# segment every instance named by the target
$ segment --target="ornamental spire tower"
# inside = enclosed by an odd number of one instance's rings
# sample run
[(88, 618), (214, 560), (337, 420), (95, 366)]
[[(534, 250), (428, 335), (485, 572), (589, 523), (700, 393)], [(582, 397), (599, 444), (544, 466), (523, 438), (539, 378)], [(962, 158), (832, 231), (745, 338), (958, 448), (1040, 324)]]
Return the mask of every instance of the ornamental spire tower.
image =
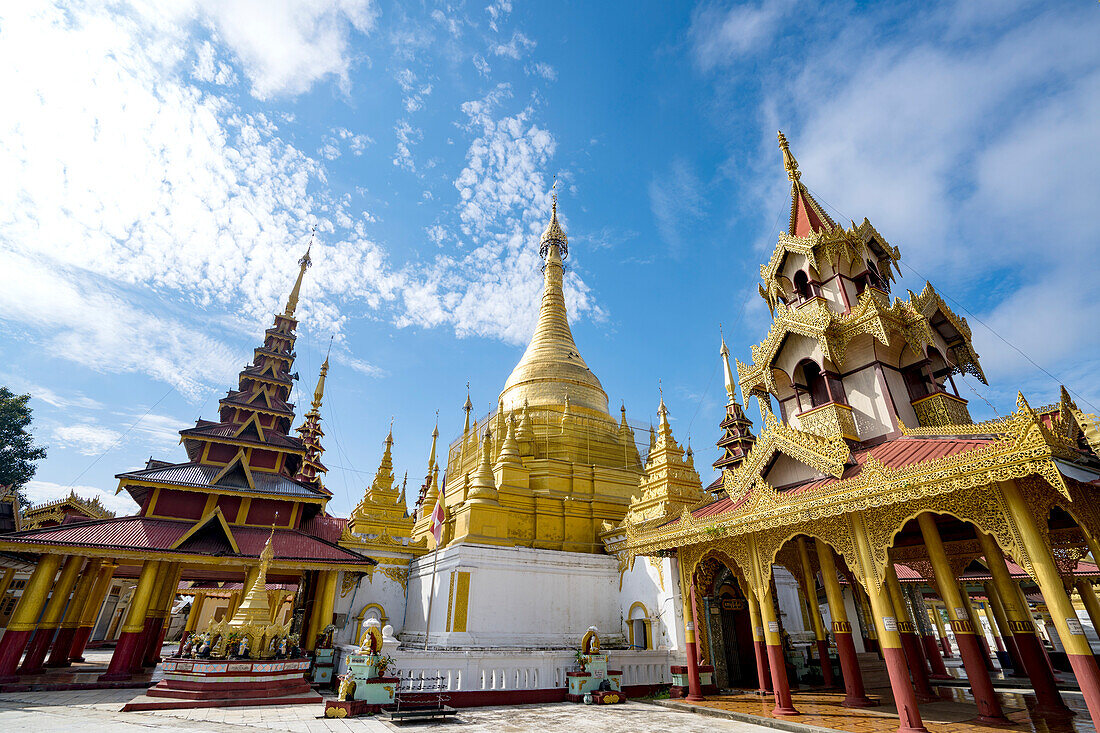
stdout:
[(506, 382), (500, 397), (508, 411), (518, 409), (527, 401), (532, 408), (550, 405), (560, 405), (566, 395), (573, 407), (594, 411), (608, 417), (608, 398), (599, 381), (579, 354), (569, 325), (563, 290), (564, 261), (568, 256), (568, 238), (558, 220), (556, 190), (550, 220), (540, 239), (540, 255), (544, 261), (544, 282), (538, 322), (528, 347)]
[[(724, 433), (717, 443), (723, 454), (711, 465), (720, 471), (733, 469), (742, 462), (756, 440), (751, 431), (752, 424), (745, 414), (741, 405), (736, 399), (736, 385), (730, 365), (728, 348), (722, 335), (720, 353), (723, 364), (725, 387), (727, 394), (726, 414), (719, 426)], [(721, 486), (722, 479), (721, 475), (708, 489), (713, 491)]]
[(324, 450), (320, 440), (324, 435), (321, 425), (320, 409), (322, 404), (326, 377), (329, 367), (329, 354), (326, 358), (321, 367), (310, 410), (306, 413), (303, 424), (296, 429), (306, 449), (306, 453), (295, 479), (302, 483), (310, 485), (326, 494), (331, 495), (322, 485), (321, 474), (327, 473), (327, 469), (320, 460)]
[(788, 231), (788, 235), (800, 237), (827, 229), (835, 228), (836, 224), (812, 196), (800, 179), (801, 175), (797, 162), (790, 150), (788, 142), (783, 133), (779, 130), (778, 135), (779, 146), (783, 154), (784, 167), (792, 184), (791, 192), (792, 202)]

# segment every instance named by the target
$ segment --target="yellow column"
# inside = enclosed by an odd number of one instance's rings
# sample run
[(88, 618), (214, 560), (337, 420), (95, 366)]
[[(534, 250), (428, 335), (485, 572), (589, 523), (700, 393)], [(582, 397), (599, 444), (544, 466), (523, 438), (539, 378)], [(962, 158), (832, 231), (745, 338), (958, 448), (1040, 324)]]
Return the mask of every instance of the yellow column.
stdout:
[(899, 636), (917, 696), (920, 701), (935, 701), (939, 698), (931, 688), (928, 671), (920, 645), (902, 588), (892, 561), (888, 561), (886, 568), (886, 590), (894, 610)]
[(814, 631), (819, 659), (822, 668), (823, 684), (827, 687), (833, 687), (835, 683), (831, 659), (828, 652), (828, 644), (823, 621), (817, 601), (816, 594), (816, 585), (810, 562), (810, 557), (805, 537), (799, 537), (797, 541), (799, 554), (803, 572), (803, 582), (807, 599), (807, 610), (810, 616)]
[(943, 646), (945, 655), (950, 655), (950, 640), (946, 633), (946, 629), (941, 615), (939, 611), (939, 604), (935, 603), (930, 603), (929, 612), (934, 622)]
[(310, 637), (302, 647), (311, 650), (316, 646), (316, 637), (331, 623), (336, 591), (336, 571), (321, 571), (319, 575), (313, 609), (311, 614)]
[(772, 588), (773, 579), (764, 590), (760, 598), (760, 607), (769, 664), (772, 679), (774, 696), (776, 704), (772, 711), (773, 715), (795, 715), (800, 714), (793, 706), (786, 670), (786, 661), (779, 623), (775, 613), (775, 601)]
[(998, 484), (1018, 531), (1045, 601), (1051, 613), (1055, 627), (1061, 639), (1086, 702), (1094, 726), (1100, 728), (1100, 671), (1071, 602), (1066, 592), (1052, 554), (1041, 533), (1036, 518), (1022, 496), (1015, 482), (1009, 481)]
[(195, 631), (196, 627), (201, 616), (202, 610), (206, 597), (204, 593), (196, 592), (194, 596), (190, 611), (186, 622), (184, 636)]
[(995, 694), (986, 664), (986, 658), (968, 614), (968, 603), (964, 598), (949, 561), (933, 515), (926, 512), (918, 515), (918, 522), (934, 572), (938, 592), (947, 609), (949, 619), (979, 713), (979, 722), (995, 724), (1007, 724), (999, 700)]
[(144, 646), (140, 643), (146, 626), (146, 618), (150, 604), (156, 592), (156, 585), (163, 563), (149, 559), (143, 564), (141, 573), (126, 613), (124, 622), (107, 672), (98, 679), (102, 681), (112, 681), (130, 678), (132, 667), (140, 667), (144, 654)]
[(750, 591), (745, 596), (750, 615), (750, 622), (752, 626), (752, 634), (754, 645), (754, 651), (757, 664), (758, 684), (759, 684), (758, 693), (768, 693), (772, 692), (772, 686), (767, 655), (765, 638), (759, 603), (754, 593)]
[(55, 631), (59, 625), (84, 562), (83, 557), (73, 555), (66, 558), (56, 582), (53, 586), (50, 597), (37, 624), (38, 631), (28, 648), (20, 669), (23, 674), (40, 672)]
[(40, 559), (26, 585), (5, 632), (0, 639), (0, 680), (9, 681), (15, 679), (15, 671), (28, 640), (37, 625), (38, 619), (46, 603), (62, 558), (57, 555), (44, 555)]
[(93, 627), (98, 618), (103, 604), (110, 587), (117, 564), (112, 562), (102, 564), (91, 593), (90, 602), (83, 610), (79, 623), (79, 627)]
[(900, 722), (899, 733), (911, 733), (915, 731), (926, 731), (919, 710), (914, 690), (911, 684), (897, 624), (897, 620), (885, 583), (877, 579), (878, 570), (876, 566), (862, 515), (854, 512), (850, 517), (854, 543), (863, 578), (867, 584), (866, 589), (880, 646), (887, 668), (892, 691)]
[(969, 621), (975, 630), (975, 634), (978, 638), (984, 655), (986, 660), (987, 667), (992, 668), (992, 656), (987, 635), (971, 599), (969, 590), (965, 584), (960, 586), (960, 590)]
[(1075, 582), (1075, 587), (1082, 600), (1094, 628), (1100, 634), (1100, 603), (1097, 598), (1093, 585), (1090, 581), (1084, 579), (1080, 579)]
[(15, 568), (8, 568), (0, 579), (0, 605), (2, 605), (3, 600), (7, 593), (14, 578), (15, 572)]
[(65, 612), (61, 627), (74, 629), (78, 626), (84, 610), (91, 596), (91, 592), (98, 577), (100, 566), (103, 560), (96, 558), (90, 558), (81, 574), (73, 592), (72, 597)]
[(60, 555), (45, 555), (39, 561), (26, 585), (7, 627), (7, 631), (33, 631), (36, 627), (38, 619), (47, 600), (62, 559)]

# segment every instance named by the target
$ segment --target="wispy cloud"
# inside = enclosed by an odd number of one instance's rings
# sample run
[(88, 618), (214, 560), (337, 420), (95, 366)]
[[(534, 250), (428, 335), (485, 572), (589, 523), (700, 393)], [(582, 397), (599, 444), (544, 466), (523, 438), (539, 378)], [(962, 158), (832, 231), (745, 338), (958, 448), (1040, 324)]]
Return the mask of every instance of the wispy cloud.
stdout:
[(536, 63), (525, 66), (525, 74), (538, 76), (548, 81), (555, 81), (557, 78), (557, 71), (550, 64), (543, 62), (536, 62)]
[(493, 49), (493, 53), (498, 56), (506, 57), (519, 60), (527, 51), (532, 49), (537, 45), (535, 41), (531, 39), (520, 31), (515, 31), (508, 43), (495, 45)]
[(28, 500), (31, 504), (38, 504), (67, 497), (73, 491), (78, 497), (90, 500), (97, 499), (108, 509), (120, 516), (124, 516), (134, 513), (139, 508), (126, 492), (118, 495), (93, 486), (79, 485), (69, 486), (46, 481), (32, 480), (23, 488)]
[(416, 165), (412, 153), (412, 147), (420, 142), (423, 136), (420, 130), (411, 126), (407, 120), (399, 120), (395, 127), (395, 135), (397, 139), (397, 145), (395, 154), (393, 158), (393, 164), (398, 167), (416, 173)]
[(762, 0), (758, 3), (744, 3), (725, 8), (711, 2), (703, 3), (694, 9), (688, 34), (691, 41), (694, 60), (701, 69), (709, 70), (717, 66), (731, 64), (750, 52), (763, 48), (780, 29), (780, 23), (795, 6), (794, 0)]
[(683, 235), (691, 226), (699, 221), (705, 213), (706, 201), (700, 180), (687, 162), (682, 159), (677, 159), (672, 162), (669, 172), (655, 175), (649, 185), (649, 195), (651, 208), (659, 231), (673, 256), (679, 256), (683, 246)]
[(489, 26), (494, 32), (499, 30), (499, 23), (506, 19), (513, 9), (512, 0), (496, 0), (486, 7), (486, 11), (489, 16)]
[(116, 444), (122, 434), (106, 427), (92, 423), (76, 423), (55, 428), (52, 433), (52, 439), (59, 447), (73, 449), (86, 456), (93, 456), (102, 453)]

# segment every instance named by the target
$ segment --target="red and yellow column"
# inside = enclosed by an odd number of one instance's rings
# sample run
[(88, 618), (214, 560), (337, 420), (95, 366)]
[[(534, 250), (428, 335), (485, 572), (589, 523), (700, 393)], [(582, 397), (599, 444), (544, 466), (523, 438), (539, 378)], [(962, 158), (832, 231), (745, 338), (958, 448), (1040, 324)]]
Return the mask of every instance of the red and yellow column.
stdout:
[(945, 680), (952, 679), (946, 668), (939, 645), (934, 635), (927, 605), (925, 602), (923, 593), (918, 585), (914, 584), (908, 587), (908, 596), (913, 612), (915, 628), (915, 632), (922, 643), (924, 653), (931, 670), (930, 679), (939, 680)]
[(84, 662), (83, 653), (92, 634), (111, 584), (117, 564), (113, 562), (102, 562), (87, 603), (81, 613), (80, 619), (69, 650), (69, 662)]
[(26, 585), (0, 642), (0, 682), (8, 682), (16, 680), (16, 670), (28, 641), (35, 629), (40, 615), (45, 607), (62, 559), (60, 555), (42, 555)]
[(947, 609), (949, 622), (953, 630), (973, 696), (979, 712), (978, 721), (1000, 725), (1010, 724), (1002, 711), (1000, 703), (994, 691), (986, 664), (986, 658), (968, 615), (967, 608), (949, 561), (933, 515), (926, 512), (918, 516), (918, 521), (934, 572), (938, 591)]
[(908, 665), (918, 702), (931, 702), (939, 699), (930, 684), (928, 671), (922, 650), (909, 614), (906, 601), (893, 562), (888, 562), (886, 569), (886, 585), (897, 622), (897, 629)]
[(772, 569), (768, 568), (769, 578), (760, 598), (760, 607), (772, 681), (775, 704), (771, 714), (779, 716), (789, 716), (801, 714), (793, 706), (786, 670), (786, 663), (780, 625), (775, 613), (774, 580), (770, 577)]
[(1009, 658), (1012, 667), (1011, 676), (1022, 677), (1026, 676), (1012, 628), (1009, 622), (1002, 602), (993, 582), (985, 582), (983, 586), (987, 599), (989, 609)]
[(875, 561), (862, 516), (858, 513), (850, 515), (854, 543), (864, 577), (868, 580), (867, 592), (880, 649), (887, 668), (895, 704), (899, 717), (899, 733), (927, 733), (921, 717), (913, 687), (910, 682), (900, 635), (890, 596), (884, 582), (877, 582)]
[(200, 618), (206, 597), (205, 593), (196, 592), (193, 598), (184, 629), (176, 655), (182, 654), (183, 647), (189, 636), (195, 632)]
[(102, 560), (95, 558), (88, 560), (76, 584), (64, 615), (64, 618), (54, 639), (52, 649), (46, 667), (64, 667), (70, 665), (69, 654), (84, 608), (88, 604), (93, 587), (98, 575)]
[(758, 685), (757, 694), (766, 695), (772, 694), (772, 684), (768, 661), (766, 644), (759, 603), (754, 593), (750, 592), (745, 594), (747, 605), (749, 610), (758, 679)]
[(156, 590), (156, 584), (162, 562), (147, 560), (143, 565), (138, 582), (126, 612), (125, 621), (123, 625), (107, 672), (99, 677), (99, 681), (117, 681), (130, 679), (135, 662), (139, 667), (144, 650), (143, 641), (148, 610)]
[(799, 537), (797, 541), (799, 554), (803, 572), (803, 583), (807, 604), (807, 608), (814, 631), (817, 651), (822, 670), (823, 682), (826, 687), (835, 687), (835, 680), (822, 617), (817, 603), (816, 586), (811, 566), (807, 543), (805, 537)]
[(849, 621), (838, 576), (832, 549), (820, 539), (815, 539), (816, 548), (832, 621), (832, 629), (838, 653), (845, 689), (845, 698), (842, 704), (847, 707), (867, 707), (877, 705), (877, 702), (867, 697), (852, 637), (852, 627)]
[(1061, 697), (1050, 667), (1044, 655), (1030, 615), (1018, 587), (1011, 578), (1001, 549), (991, 536), (978, 531), (978, 537), (991, 574), (996, 595), (1004, 610), (1023, 669), (1027, 673), (1037, 698), (1037, 711), (1044, 715), (1065, 715), (1070, 712)]
[(141, 659), (140, 665), (145, 667), (154, 666), (160, 661), (160, 651), (164, 636), (167, 631), (167, 621), (170, 610), (176, 595), (181, 570), (179, 562), (171, 564), (164, 562), (163, 567), (162, 580), (159, 585), (155, 600), (151, 603), (147, 618), (147, 627), (144, 652)]
[(1012, 517), (1015, 522), (1038, 584), (1048, 607), (1091, 716), (1094, 727), (1100, 728), (1100, 670), (1071, 602), (1065, 590), (1050, 548), (1045, 541), (1035, 517), (1026, 503), (1014, 481), (998, 484)]
[(43, 671), (43, 663), (53, 637), (60, 624), (70, 597), (81, 573), (85, 558), (73, 555), (66, 558), (48, 601), (37, 626), (37, 630), (27, 649), (23, 662), (19, 670), (21, 674), (35, 674)]

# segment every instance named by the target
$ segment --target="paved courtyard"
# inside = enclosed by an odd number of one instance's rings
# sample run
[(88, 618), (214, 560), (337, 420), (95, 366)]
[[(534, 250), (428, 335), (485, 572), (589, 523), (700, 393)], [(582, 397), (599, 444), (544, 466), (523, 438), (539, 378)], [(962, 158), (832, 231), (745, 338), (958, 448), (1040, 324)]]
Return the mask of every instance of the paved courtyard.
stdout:
[(586, 731), (605, 733), (639, 733), (677, 731), (688, 733), (719, 733), (726, 732), (763, 733), (769, 729), (749, 724), (706, 717), (636, 702), (620, 705), (600, 707), (563, 703), (523, 706), (461, 709), (455, 722), (399, 727), (375, 718), (343, 720), (319, 718), (320, 705), (300, 706), (221, 708), (125, 713), (119, 712), (122, 706), (140, 692), (135, 690), (97, 690), (72, 692), (21, 692), (0, 694), (0, 731), (44, 733), (148, 733), (152, 730), (169, 732), (224, 731), (254, 732), (260, 730), (291, 731), (305, 733), (439, 730), (452, 729), (471, 732)]

